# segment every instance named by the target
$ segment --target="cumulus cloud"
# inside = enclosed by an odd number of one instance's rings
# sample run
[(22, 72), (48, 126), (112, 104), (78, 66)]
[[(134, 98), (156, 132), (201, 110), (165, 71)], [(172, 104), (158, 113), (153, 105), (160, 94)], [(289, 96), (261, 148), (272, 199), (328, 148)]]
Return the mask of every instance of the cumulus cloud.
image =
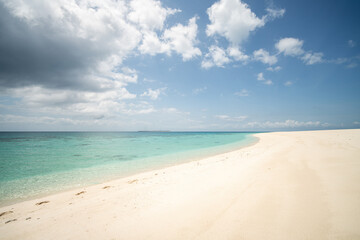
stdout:
[(304, 41), (296, 38), (283, 38), (278, 41), (275, 45), (275, 47), (278, 51), (278, 52), (283, 54), (286, 56), (291, 56), (300, 58), (306, 65), (310, 65), (318, 63), (324, 62), (323, 55), (324, 54), (320, 52), (316, 52), (314, 53), (311, 51), (307, 51), (303, 50), (303, 45)]
[(143, 36), (142, 42), (140, 46), (139, 47), (139, 51), (143, 54), (155, 55), (161, 53), (165, 53), (168, 55), (170, 55), (171, 51), (170, 46), (164, 42), (160, 39), (159, 38), (156, 32), (145, 32)]
[[(95, 1), (87, 3), (86, 1), (69, 1), (65, 2), (55, 1), (44, 1), (40, 3), (36, 1), (13, 1), (0, 1), (0, 27), (1, 31), (0, 46), (2, 53), (0, 57), (0, 84), (4, 87), (15, 87), (35, 84), (50, 88), (70, 88), (100, 90), (104, 81), (110, 80), (122, 82), (124, 76), (114, 69), (121, 64), (125, 56), (131, 52), (140, 41), (141, 35), (135, 27), (125, 21), (124, 3), (112, 1)], [(113, 11), (106, 11), (109, 7)]]
[[(66, 116), (66, 118), (113, 119), (123, 115), (151, 114), (157, 111), (154, 106), (140, 99), (133, 93), (128, 90), (128, 85), (138, 83), (138, 77), (137, 70), (124, 66), (124, 60), (139, 53), (155, 54), (164, 53), (169, 55), (173, 52), (181, 55), (184, 61), (201, 54), (200, 49), (195, 47), (197, 31), (196, 17), (190, 19), (187, 25), (177, 24), (169, 28), (165, 27), (166, 19), (180, 10), (164, 7), (158, 0), (59, 0), (55, 1), (19, 0), (8, 1), (0, 0), (0, 95), (12, 99), (17, 99), (12, 107), (18, 111), (41, 114), (55, 117)], [(163, 93), (163, 89), (148, 89), (142, 96), (155, 100)]]
[(257, 80), (262, 81), (266, 80), (265, 79), (263, 75), (263, 73), (259, 73), (257, 76)]
[(181, 54), (184, 61), (186, 61), (194, 57), (202, 55), (200, 49), (194, 46), (196, 43), (197, 30), (196, 17), (194, 17), (189, 20), (187, 27), (181, 24), (177, 24), (177, 25), (169, 29), (165, 30), (164, 35), (163, 33), (163, 38), (167, 43), (170, 47), (173, 50), (179, 54)]
[[(209, 17), (210, 22), (207, 26), (206, 31), (207, 36), (222, 36), (230, 43), (225, 53), (222, 48), (211, 46), (202, 63), (202, 67), (207, 69), (215, 66), (222, 67), (227, 63), (234, 61), (239, 61), (245, 63), (247, 63), (251, 58), (240, 50), (241, 44), (249, 37), (250, 33), (263, 26), (269, 21), (284, 15), (285, 11), (284, 9), (266, 9), (267, 14), (260, 18), (252, 11), (248, 5), (240, 0), (220, 0), (207, 9), (207, 13)], [(262, 49), (260, 49), (255, 58), (255, 60), (261, 61), (267, 64), (271, 65), (277, 62), (276, 56), (270, 56), (269, 53)], [(216, 54), (218, 61), (213, 58), (214, 54)]]
[(238, 47), (228, 47), (226, 50), (218, 46), (214, 45), (212, 45), (209, 49), (208, 53), (206, 54), (205, 55), (201, 65), (203, 68), (208, 69), (215, 66), (220, 67), (224, 67), (225, 64), (236, 61), (243, 62), (241, 63), (246, 64), (251, 58), (240, 50)]
[(231, 61), (229, 58), (228, 58), (226, 53), (225, 50), (215, 45), (212, 45), (209, 49), (209, 51), (205, 56), (201, 64), (202, 67), (206, 69), (210, 68), (214, 66), (221, 67), (225, 67), (223, 66)]
[(257, 17), (247, 4), (239, 0), (220, 0), (207, 9), (207, 13), (209, 17), (211, 23), (207, 25), (206, 34), (209, 36), (219, 35), (225, 37), (232, 45), (236, 45), (240, 44), (247, 39), (250, 33), (256, 29), (264, 26), (266, 22), (275, 18), (280, 17), (284, 14), (285, 10), (277, 10), (267, 9), (268, 14), (261, 18)]
[(274, 83), (270, 80), (269, 79), (265, 79), (264, 75), (261, 71), (261, 73), (258, 73), (257, 76), (257, 80), (261, 82), (266, 85), (270, 85)]
[(141, 53), (146, 54), (155, 55), (160, 53), (164, 53), (168, 55), (173, 51), (181, 55), (184, 61), (190, 60), (194, 57), (202, 55), (200, 49), (195, 46), (197, 42), (197, 26), (196, 21), (197, 17), (194, 17), (189, 20), (187, 25), (178, 24), (168, 29), (165, 29), (159, 38), (158, 30), (163, 30), (164, 22), (168, 16), (181, 11), (177, 9), (164, 8), (160, 1), (146, 0), (133, 0), (130, 2), (131, 10), (128, 17), (131, 21), (140, 25), (141, 31), (143, 38), (141, 44), (138, 49)]
[(157, 33), (153, 32), (145, 32), (144, 37), (142, 43), (139, 47), (140, 52), (143, 53), (153, 55), (160, 53), (166, 53), (168, 56), (173, 51), (181, 55), (184, 61), (190, 60), (191, 59), (202, 54), (199, 48), (195, 47), (197, 40), (197, 25), (196, 23), (197, 17), (193, 17), (188, 21), (188, 25), (177, 24), (177, 25), (165, 30), (163, 34), (159, 39)]
[(163, 39), (159, 40), (155, 31), (163, 30), (165, 19), (170, 15), (180, 11), (176, 9), (164, 8), (159, 1), (149, 0), (132, 0), (128, 2), (124, 0), (109, 0), (105, 1), (93, 0), (43, 1), (39, 2), (34, 0), (24, 1), (18, 0), (10, 1), (0, 0), (0, 52), (0, 86), (5, 87), (12, 87), (36, 85), (48, 88), (55, 88), (102, 91), (104, 86), (109, 86), (110, 81), (126, 84), (131, 77), (120, 71), (124, 59), (131, 55), (139, 47), (140, 52), (149, 54), (177, 52), (186, 60), (201, 55), (200, 50), (195, 47), (197, 31), (196, 18), (192, 18), (186, 26), (180, 24), (164, 30)]
[(267, 51), (263, 49), (260, 49), (253, 52), (253, 56), (255, 60), (263, 62), (264, 64), (273, 65), (278, 61), (276, 56), (274, 55), (270, 55)]
[(249, 56), (245, 54), (241, 51), (240, 50), (238, 47), (229, 47), (227, 50), (228, 56), (229, 56), (236, 60), (236, 61), (240, 61), (245, 62), (249, 60), (250, 58)]
[(142, 29), (151, 31), (156, 30), (162, 30), (166, 19), (170, 15), (171, 15), (181, 11), (177, 9), (165, 8), (163, 7), (160, 1), (148, 0), (131, 0), (130, 3), (130, 12), (128, 15), (128, 19), (133, 22), (140, 26)]
[(283, 55), (295, 56), (302, 55), (304, 52), (303, 48), (302, 50), (303, 42), (304, 41), (294, 38), (284, 38), (278, 41), (275, 45), (276, 48), (279, 52), (285, 54)]

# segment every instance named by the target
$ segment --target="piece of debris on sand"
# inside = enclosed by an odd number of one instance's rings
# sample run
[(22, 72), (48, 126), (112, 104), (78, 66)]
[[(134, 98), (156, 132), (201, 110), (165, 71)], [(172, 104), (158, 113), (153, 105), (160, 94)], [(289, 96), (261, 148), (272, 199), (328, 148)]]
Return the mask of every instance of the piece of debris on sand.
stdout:
[(76, 196), (86, 193), (86, 191), (82, 191), (77, 193), (74, 195), (78, 195)]
[(42, 201), (37, 203), (36, 204), (36, 205), (40, 205), (45, 204), (50, 202), (48, 201)]

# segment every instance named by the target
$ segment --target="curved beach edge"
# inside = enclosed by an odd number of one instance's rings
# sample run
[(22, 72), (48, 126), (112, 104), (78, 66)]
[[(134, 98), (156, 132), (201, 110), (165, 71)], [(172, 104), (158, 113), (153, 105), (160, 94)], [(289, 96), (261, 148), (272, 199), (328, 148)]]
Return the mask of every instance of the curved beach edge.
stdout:
[(360, 186), (360, 129), (340, 130), (260, 133), (253, 135), (260, 139), (256, 144), (237, 150), (195, 161), (142, 173), (104, 183), (23, 202), (0, 208), (0, 235), (5, 239), (62, 239), (66, 238), (89, 239), (217, 239), (347, 239), (356, 239), (360, 237), (360, 230), (357, 224), (360, 220), (360, 201), (358, 196)]

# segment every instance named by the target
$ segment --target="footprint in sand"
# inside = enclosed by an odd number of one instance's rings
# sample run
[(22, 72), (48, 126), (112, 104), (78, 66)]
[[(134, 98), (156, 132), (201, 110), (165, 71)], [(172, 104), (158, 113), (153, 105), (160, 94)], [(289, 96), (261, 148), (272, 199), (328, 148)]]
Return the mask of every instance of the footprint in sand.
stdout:
[(107, 189), (112, 187), (111, 186), (104, 186), (103, 189)]
[(7, 212), (2, 212), (0, 215), (0, 217), (5, 215), (13, 213), (13, 211), (5, 211)]
[(12, 222), (17, 221), (17, 219), (11, 219), (13, 220), (9, 220), (4, 223), (6, 224)]
[(40, 205), (45, 204), (50, 202), (48, 201), (42, 201), (37, 203), (36, 204), (36, 205)]

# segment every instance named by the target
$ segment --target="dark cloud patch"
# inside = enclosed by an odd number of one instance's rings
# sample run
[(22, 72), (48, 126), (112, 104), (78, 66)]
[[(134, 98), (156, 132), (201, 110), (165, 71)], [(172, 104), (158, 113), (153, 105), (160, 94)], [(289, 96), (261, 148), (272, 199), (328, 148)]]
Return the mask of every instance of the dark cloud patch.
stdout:
[(37, 85), (49, 88), (57, 88), (87, 90), (95, 91), (99, 90), (98, 82), (88, 77), (96, 66), (99, 61), (105, 59), (111, 50), (109, 49), (100, 48), (90, 41), (80, 38), (68, 36), (64, 34), (56, 32), (56, 28), (51, 27), (51, 24), (42, 24), (31, 26), (24, 20), (13, 16), (9, 12), (7, 8), (0, 2), (0, 86), (3, 88), (13, 88), (26, 86)]

